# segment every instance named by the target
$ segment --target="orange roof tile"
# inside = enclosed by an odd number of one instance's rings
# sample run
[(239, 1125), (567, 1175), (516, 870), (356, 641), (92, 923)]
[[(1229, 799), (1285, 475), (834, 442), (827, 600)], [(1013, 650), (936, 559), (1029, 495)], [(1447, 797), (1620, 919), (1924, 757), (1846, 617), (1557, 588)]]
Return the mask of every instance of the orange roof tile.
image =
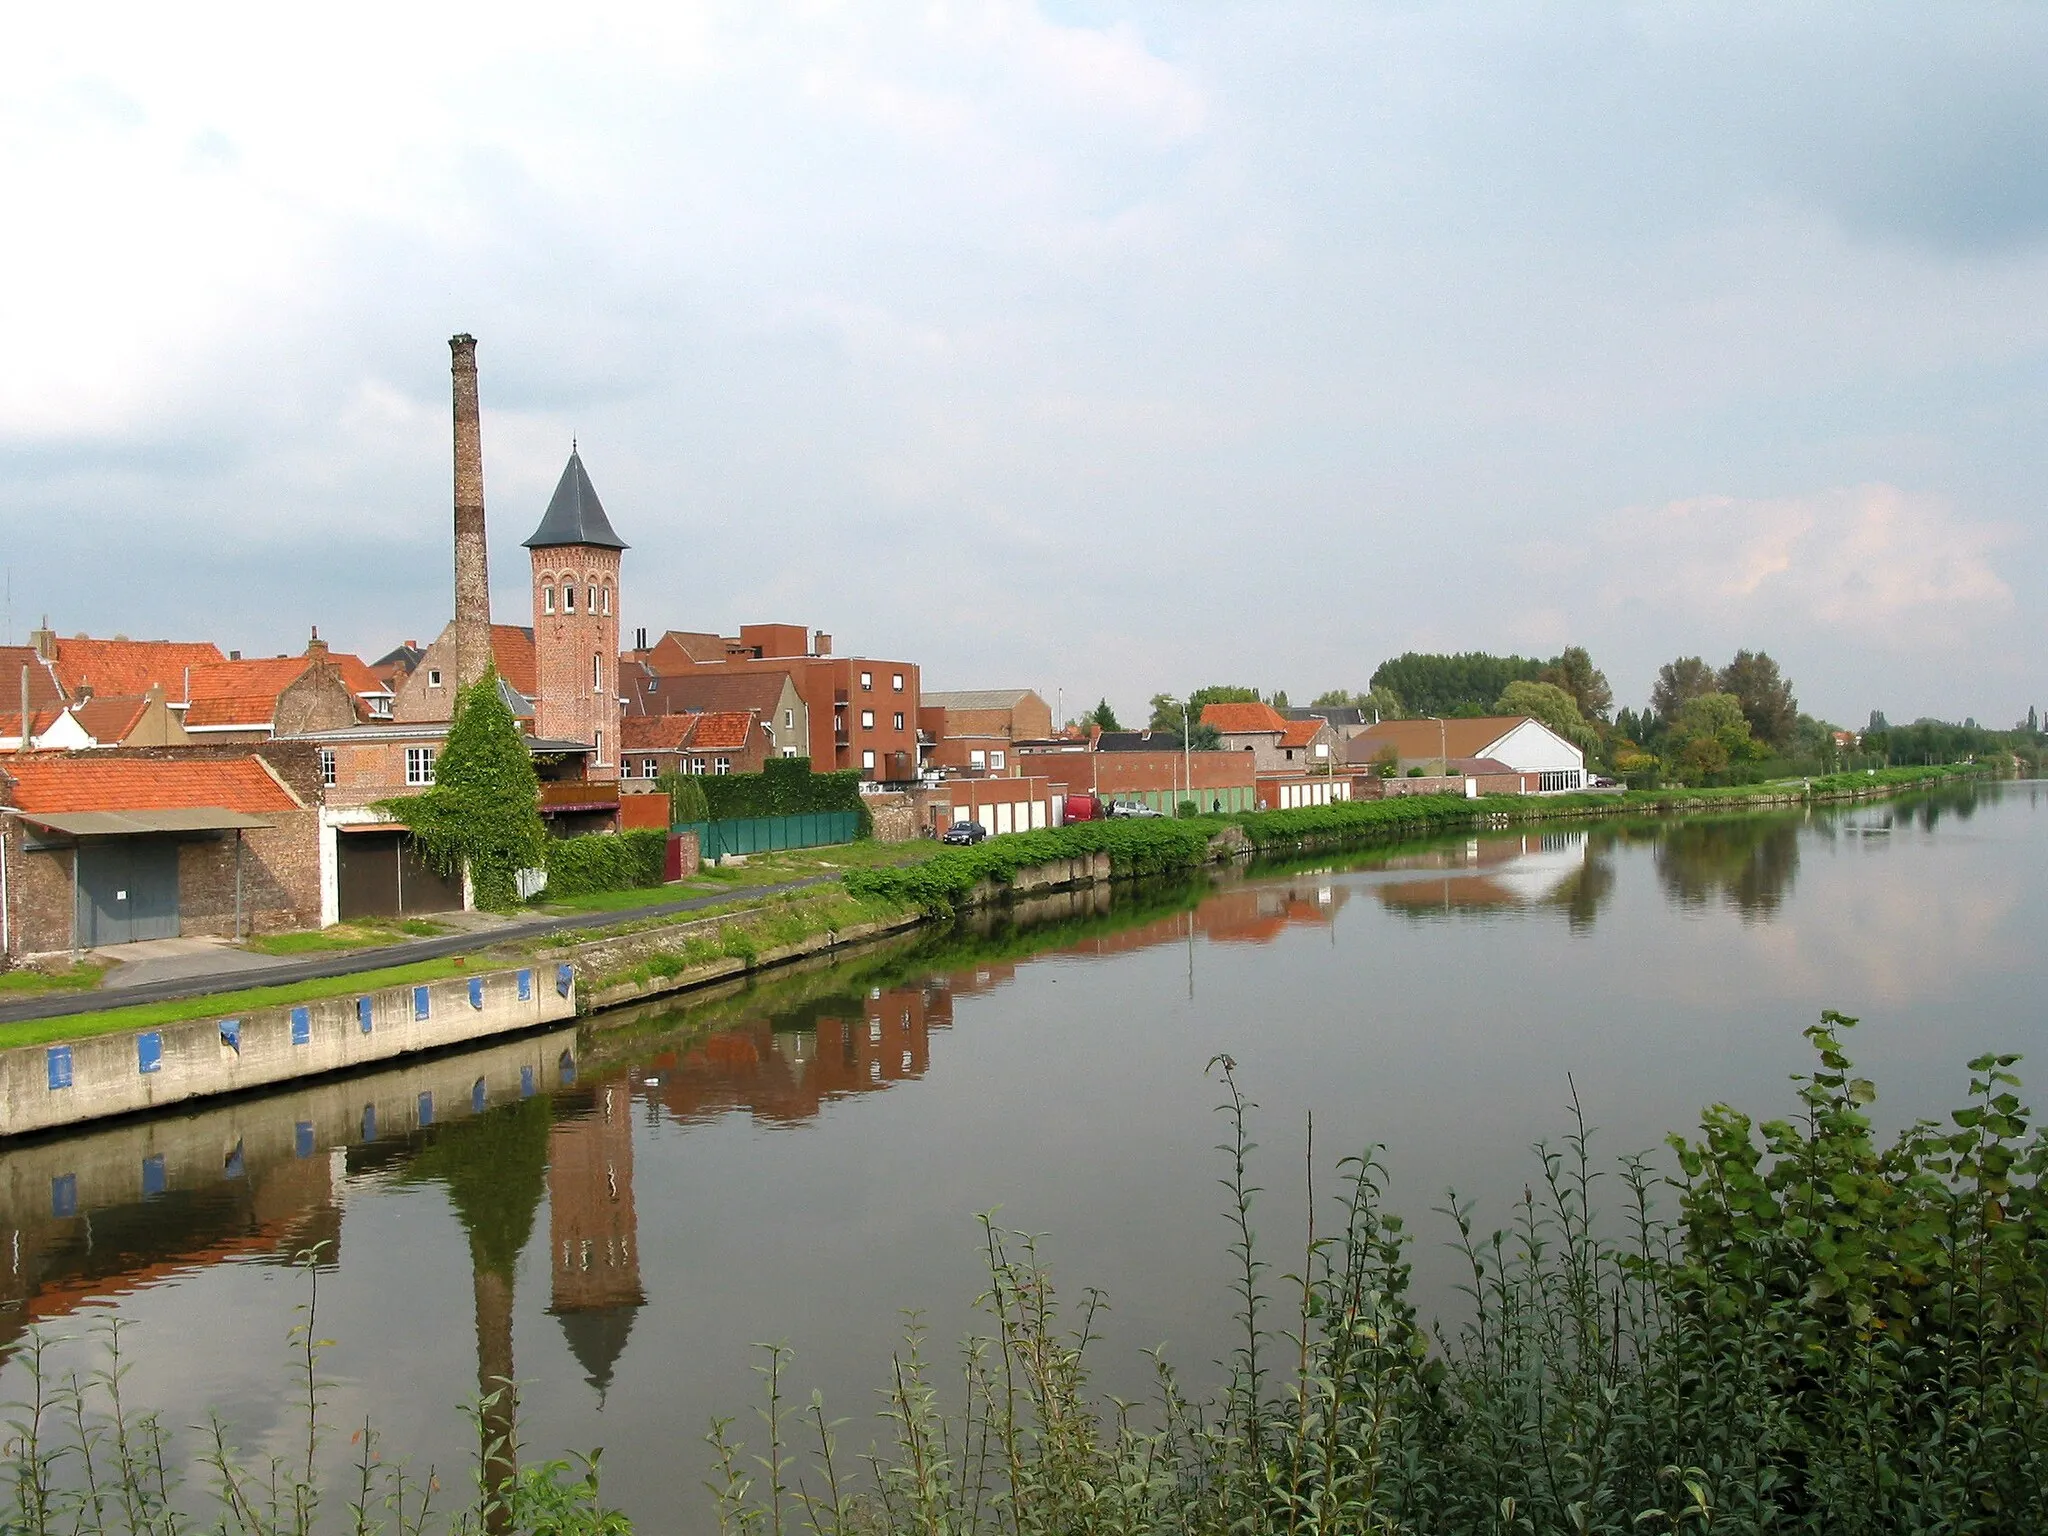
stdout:
[[(29, 715), (31, 723), (31, 736), (39, 736), (55, 724), (65, 711), (58, 708), (36, 708), (32, 706)], [(18, 740), (20, 736), (21, 712), (18, 707), (14, 711), (0, 713), (0, 737)]]
[[(307, 671), (310, 662), (303, 656), (282, 657), (228, 660), (192, 668), (190, 698), (194, 704), (212, 698), (272, 699)], [(265, 709), (262, 718), (267, 721), (272, 710)], [(173, 697), (184, 697), (173, 691)]]
[(1288, 722), (1279, 744), (1284, 748), (1305, 748), (1311, 745), (1325, 724), (1320, 719)]
[(675, 714), (651, 716), (628, 716), (621, 722), (622, 750), (633, 751), (680, 750), (699, 717), (691, 714)]
[(692, 751), (721, 751), (744, 750), (749, 743), (753, 720), (752, 712), (722, 711), (702, 714), (687, 743)]
[(32, 711), (61, 704), (63, 700), (51, 671), (33, 646), (0, 646), (0, 704), (11, 705), (18, 716), (20, 710), (22, 670), (27, 667), (29, 675), (29, 706)]
[(13, 803), (25, 813), (219, 808), (253, 814), (299, 809), (299, 804), (256, 756), (215, 759), (131, 759), (94, 756), (42, 755), (0, 760), (0, 777), (13, 780)]
[(1403, 761), (1429, 760), (1444, 754), (1453, 759), (1476, 757), (1530, 717), (1506, 716), (1433, 719), (1384, 720), (1352, 739), (1347, 748), (1350, 761), (1357, 763), (1369, 762), (1390, 743)]
[(1201, 723), (1228, 734), (1267, 732), (1284, 732), (1290, 723), (1269, 705), (1257, 702), (1208, 703), (1202, 710)]
[(530, 699), (538, 693), (538, 678), (534, 638), (531, 630), (524, 627), (492, 624), (491, 639), (494, 661), (499, 675), (516, 691)]
[(254, 729), (267, 729), (272, 725), (276, 706), (276, 693), (246, 695), (225, 695), (195, 699), (185, 712), (183, 722), (188, 728), (242, 726)]
[(183, 699), (185, 670), (223, 661), (220, 650), (210, 642), (189, 643), (156, 641), (102, 640), (82, 637), (58, 640), (55, 670), (59, 683), (68, 694), (75, 695), (82, 686), (100, 694), (127, 695), (145, 693), (151, 684), (161, 685), (169, 698)]
[(95, 696), (73, 710), (80, 725), (94, 741), (104, 744), (116, 744), (125, 740), (137, 725), (150, 702), (146, 696)]

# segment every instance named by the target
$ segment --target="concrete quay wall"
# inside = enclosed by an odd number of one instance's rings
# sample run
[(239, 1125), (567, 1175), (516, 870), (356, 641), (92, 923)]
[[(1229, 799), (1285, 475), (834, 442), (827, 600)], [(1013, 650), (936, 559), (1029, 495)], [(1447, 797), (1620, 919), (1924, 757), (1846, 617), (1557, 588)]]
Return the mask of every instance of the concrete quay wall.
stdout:
[(23, 1135), (356, 1068), (573, 1019), (576, 1011), (575, 970), (565, 965), (537, 965), (415, 985), (387, 987), (299, 1004), (101, 1034), (70, 1041), (0, 1050), (0, 1138)]

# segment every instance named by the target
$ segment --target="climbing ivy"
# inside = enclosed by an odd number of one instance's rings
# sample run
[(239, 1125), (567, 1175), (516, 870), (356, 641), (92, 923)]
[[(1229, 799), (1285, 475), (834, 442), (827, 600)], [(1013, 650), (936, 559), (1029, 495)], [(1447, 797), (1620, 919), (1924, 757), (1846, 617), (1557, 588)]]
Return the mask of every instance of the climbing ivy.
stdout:
[(435, 765), (435, 783), (421, 795), (378, 801), (376, 809), (409, 825), (425, 858), (446, 875), (467, 869), (477, 906), (489, 910), (507, 911), (517, 905), (516, 871), (543, 866), (547, 838), (537, 807), (537, 781), (531, 757), (512, 713), (503, 700), (494, 668), (459, 694), (446, 743)]

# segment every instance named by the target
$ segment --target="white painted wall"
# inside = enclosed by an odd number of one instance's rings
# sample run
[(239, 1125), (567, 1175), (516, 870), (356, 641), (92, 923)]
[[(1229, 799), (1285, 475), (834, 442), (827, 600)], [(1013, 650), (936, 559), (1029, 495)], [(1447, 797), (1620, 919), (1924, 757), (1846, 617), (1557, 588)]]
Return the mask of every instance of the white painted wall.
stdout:
[(1585, 769), (1583, 751), (1536, 720), (1525, 720), (1476, 756), (1498, 760), (1516, 771), (1528, 773)]

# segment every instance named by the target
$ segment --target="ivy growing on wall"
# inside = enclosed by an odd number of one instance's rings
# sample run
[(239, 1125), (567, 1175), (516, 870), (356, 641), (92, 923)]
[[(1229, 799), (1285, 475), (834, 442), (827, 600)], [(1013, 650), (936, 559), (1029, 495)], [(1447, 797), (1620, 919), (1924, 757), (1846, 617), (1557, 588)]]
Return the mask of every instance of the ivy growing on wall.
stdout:
[(477, 907), (503, 912), (518, 905), (516, 871), (543, 866), (547, 839), (537, 806), (537, 781), (530, 753), (503, 698), (494, 668), (459, 694), (445, 746), (435, 763), (435, 784), (421, 795), (379, 801), (375, 808), (409, 826), (425, 859), (446, 875), (467, 869)]

